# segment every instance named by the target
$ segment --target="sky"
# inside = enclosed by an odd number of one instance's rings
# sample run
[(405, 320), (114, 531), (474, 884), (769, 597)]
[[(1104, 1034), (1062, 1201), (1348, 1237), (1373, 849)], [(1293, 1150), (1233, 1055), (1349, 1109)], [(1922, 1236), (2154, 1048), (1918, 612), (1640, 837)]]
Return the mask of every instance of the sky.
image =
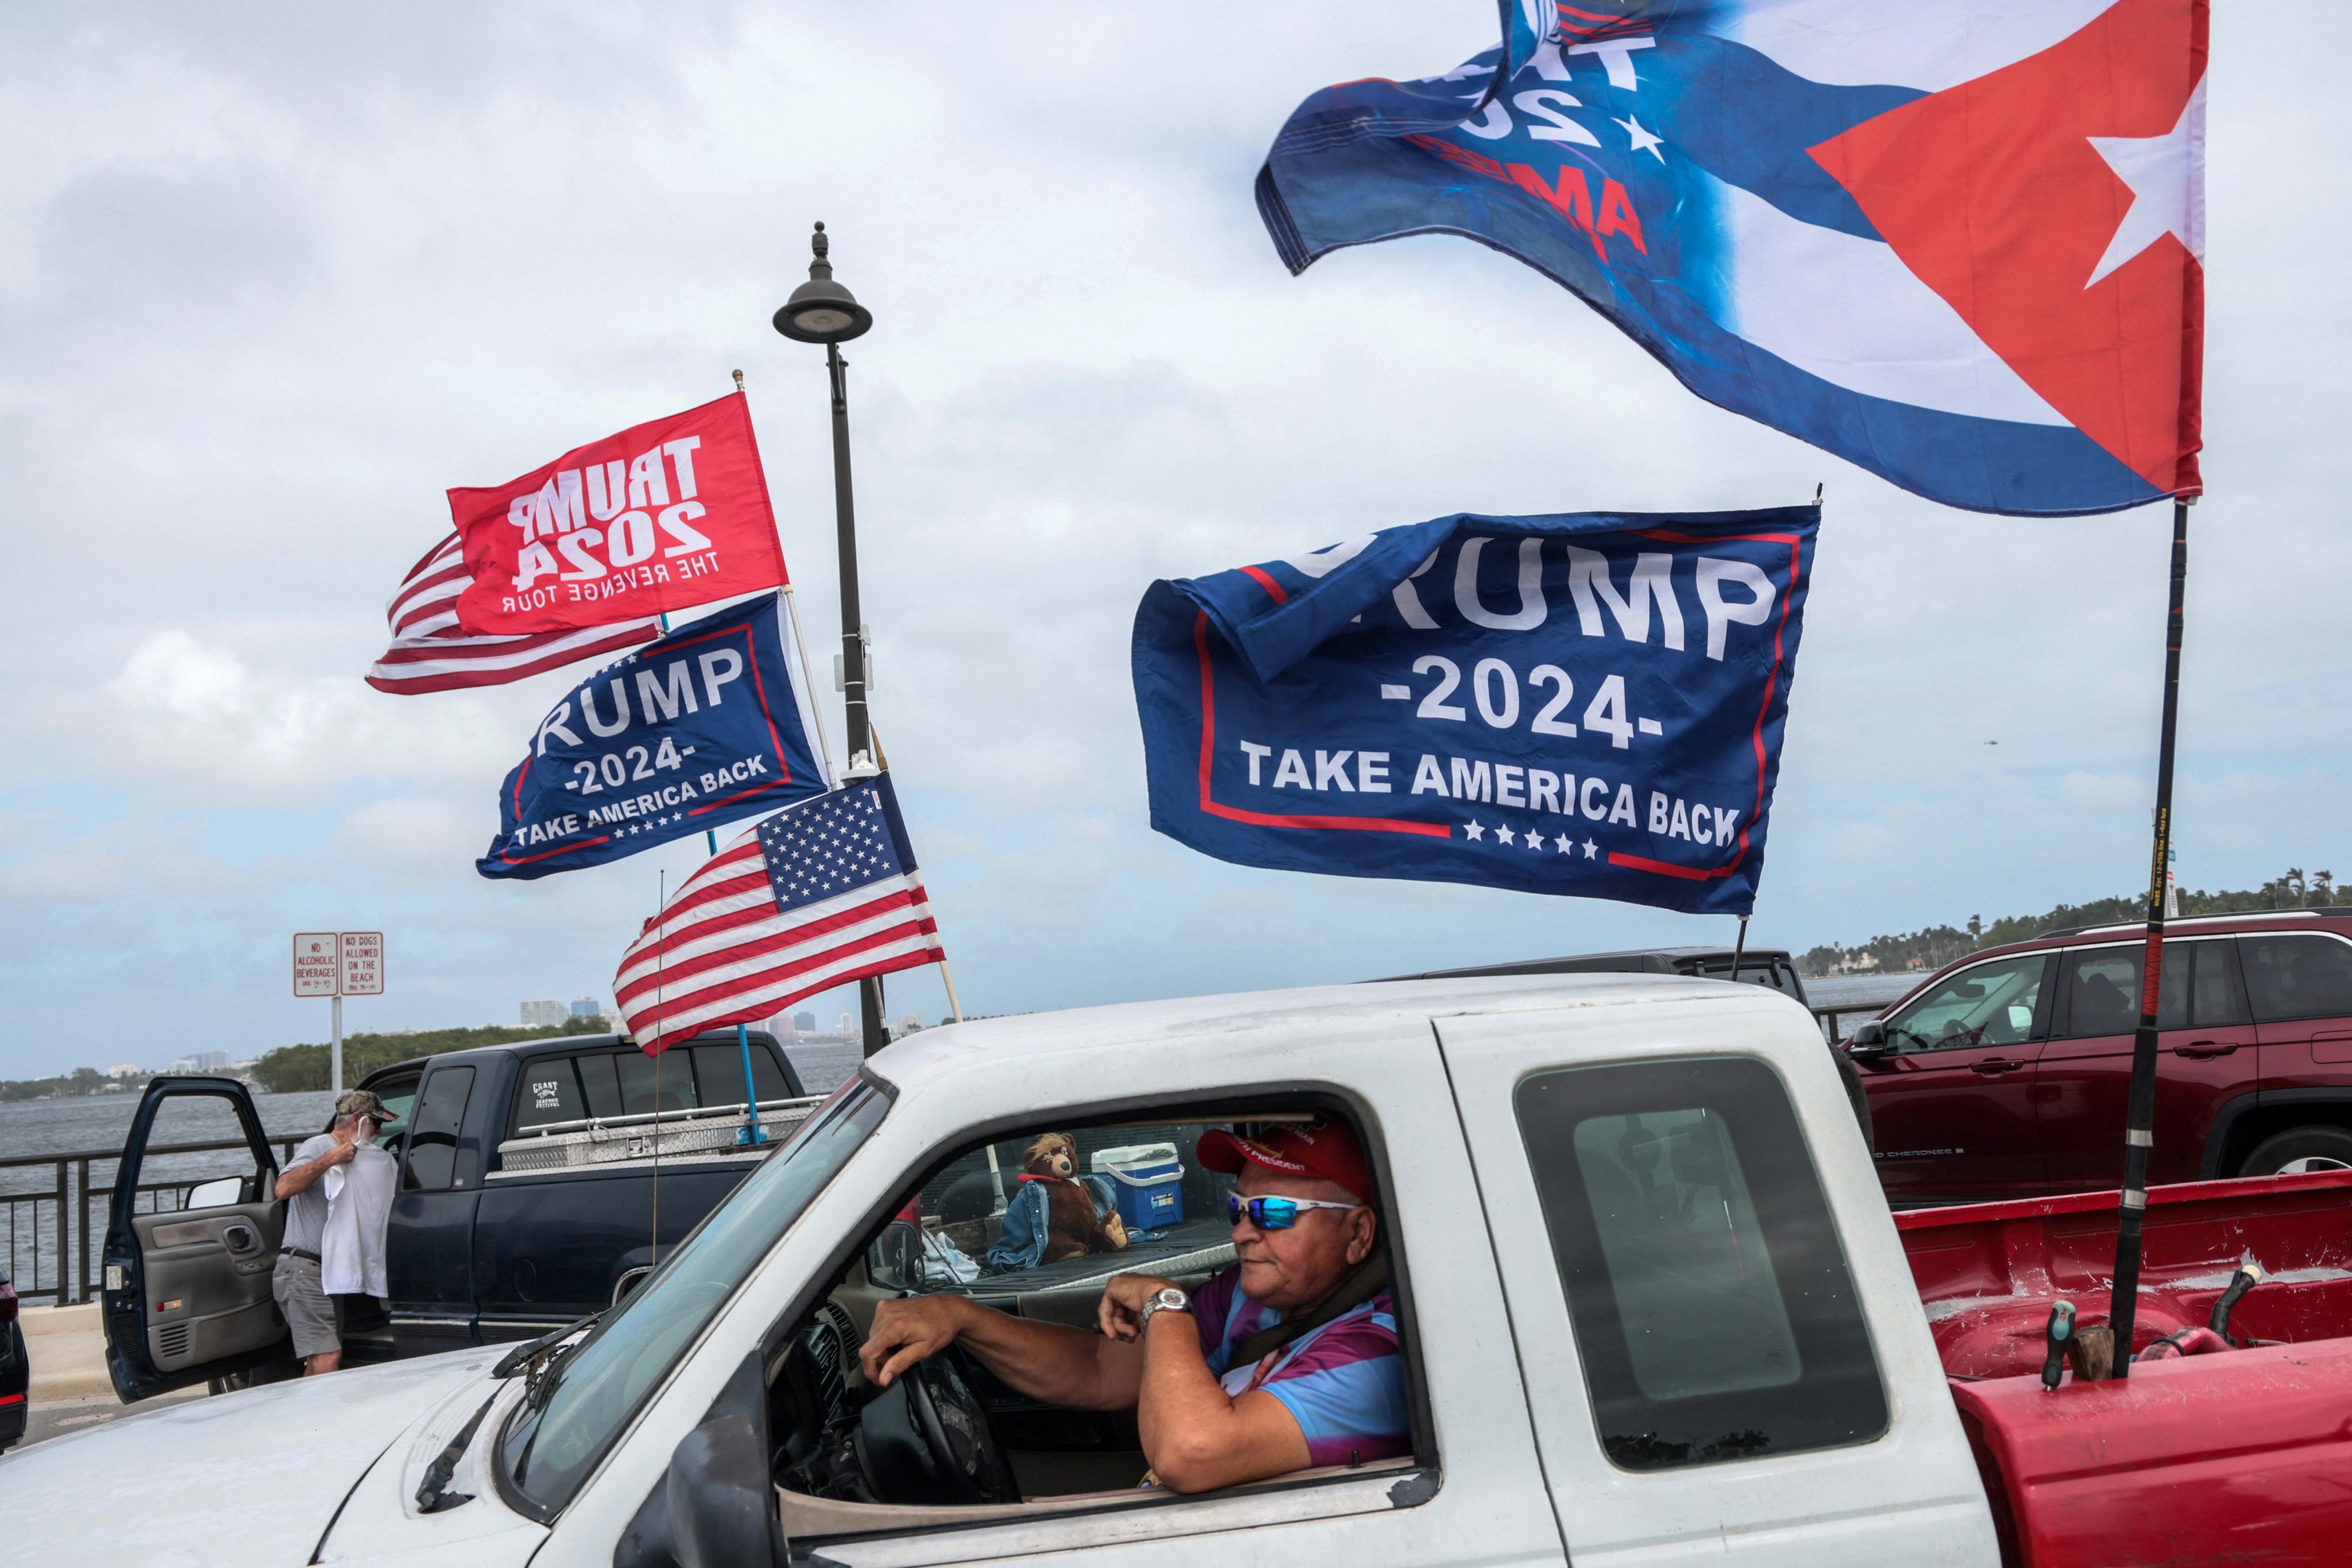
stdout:
[[(688, 843), (528, 883), (480, 879), (499, 783), (544, 710), (590, 666), (476, 693), (388, 697), (362, 685), (401, 573), (447, 529), (446, 486), (498, 483), (606, 433), (723, 394), (742, 369), (787, 555), (819, 667), (839, 634), (823, 355), (775, 335), (767, 319), (804, 274), (813, 219), (876, 327), (848, 349), (865, 612), (876, 651), (875, 709), (966, 1009), (985, 1014), (1309, 983), (1625, 946), (1731, 940), (1733, 920), (1481, 889), (1280, 873), (1214, 862), (1150, 832), (1127, 655), (1144, 588), (1446, 513), (1737, 507), (1827, 498), (1752, 944), (1802, 947), (2126, 892), (2144, 883), (2162, 665), (2168, 509), (2060, 521), (1990, 518), (1928, 505), (1807, 445), (1697, 402), (1626, 337), (1533, 271), (1474, 244), (1430, 236), (1340, 253), (1290, 278), (1256, 219), (1250, 183), (1285, 115), (1321, 83), (1439, 70), (1492, 42), (1492, 4), (1064, 6), (415, 4), (6, 7), (0, 19), (0, 530), (13, 556), (0, 699), (0, 1078), (325, 1039), (328, 1004), (289, 995), (294, 931), (383, 930), (388, 994), (346, 1003), (351, 1030), (514, 1022), (522, 999), (606, 994), (623, 946), (700, 852)], [(2176, 841), (2185, 886), (2251, 886), (2292, 865), (2352, 873), (2347, 538), (2326, 466), (2352, 359), (2343, 270), (2351, 6), (2286, 0), (2215, 7), (2209, 114), (2206, 484), (2193, 520)], [(890, 1012), (945, 1013), (936, 975), (892, 977)], [(828, 1023), (853, 1001), (845, 990), (804, 1003)]]

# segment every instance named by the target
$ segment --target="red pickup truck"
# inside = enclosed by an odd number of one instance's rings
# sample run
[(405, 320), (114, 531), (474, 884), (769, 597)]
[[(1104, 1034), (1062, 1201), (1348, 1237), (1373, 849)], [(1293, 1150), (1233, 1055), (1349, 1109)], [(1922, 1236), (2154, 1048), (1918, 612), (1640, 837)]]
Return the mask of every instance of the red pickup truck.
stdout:
[[(2341, 1563), (2352, 1557), (2352, 1171), (2209, 1182), (2150, 1190), (2134, 1352), (2170, 1340), (2189, 1353), (2135, 1364), (2126, 1381), (2042, 1383), (2053, 1303), (2071, 1301), (2083, 1325), (2105, 1322), (2116, 1235), (2114, 1192), (1909, 1212), (1895, 1220), (1992, 1507), (2004, 1563), (2046, 1568), (2134, 1563)], [(2214, 1333), (2215, 1308), (2250, 1258), (2265, 1276), (2228, 1311), (2222, 1334)]]

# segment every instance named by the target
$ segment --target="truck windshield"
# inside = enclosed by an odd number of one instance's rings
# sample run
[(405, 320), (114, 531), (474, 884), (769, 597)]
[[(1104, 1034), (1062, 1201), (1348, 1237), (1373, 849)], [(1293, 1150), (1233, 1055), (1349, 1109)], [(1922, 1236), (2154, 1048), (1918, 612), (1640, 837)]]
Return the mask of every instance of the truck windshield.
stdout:
[(535, 1409), (525, 1406), (511, 1423), (499, 1448), (499, 1461), (511, 1490), (545, 1517), (562, 1508), (677, 1358), (879, 1124), (889, 1105), (888, 1094), (862, 1074), (847, 1082), (671, 1252), (640, 1288), (596, 1325), (562, 1367), (554, 1386)]

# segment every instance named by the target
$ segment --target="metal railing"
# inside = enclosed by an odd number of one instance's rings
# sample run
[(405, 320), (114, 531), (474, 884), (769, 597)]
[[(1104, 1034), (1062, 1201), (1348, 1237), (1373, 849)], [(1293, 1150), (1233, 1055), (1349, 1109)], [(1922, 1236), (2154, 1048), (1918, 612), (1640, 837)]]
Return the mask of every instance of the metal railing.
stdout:
[(1835, 1045), (1852, 1032), (1839, 1028), (1841, 1018), (1855, 1015), (1875, 1015), (1886, 1009), (1888, 1002), (1869, 1002), (1831, 1006), (1812, 1005), (1811, 1010), (1823, 1028), (1826, 1040)]
[[(63, 1305), (91, 1301), (98, 1292), (100, 1254), (122, 1154), (118, 1148), (0, 1158), (0, 1183), (14, 1187), (23, 1179), (11, 1173), (47, 1170), (54, 1178), (47, 1187), (0, 1193), (0, 1207), (5, 1207), (7, 1257), (17, 1296)], [(139, 1183), (132, 1191), (134, 1213), (173, 1212), (183, 1207), (187, 1190), (206, 1178), (196, 1177)], [(250, 1145), (241, 1140), (149, 1145), (145, 1157), (230, 1151), (248, 1154)], [(311, 1134), (270, 1136), (283, 1160)], [(92, 1166), (102, 1167), (101, 1185), (92, 1185)]]

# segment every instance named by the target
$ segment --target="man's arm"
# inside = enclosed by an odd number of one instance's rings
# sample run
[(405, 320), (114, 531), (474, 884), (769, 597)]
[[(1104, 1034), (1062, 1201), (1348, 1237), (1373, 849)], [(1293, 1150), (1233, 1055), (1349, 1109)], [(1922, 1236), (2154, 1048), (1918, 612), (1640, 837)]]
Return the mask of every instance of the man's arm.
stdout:
[[(1237, 1485), (1307, 1468), (1312, 1461), (1304, 1434), (1287, 1406), (1261, 1388), (1229, 1396), (1203, 1357), (1195, 1320), (1188, 1313), (1160, 1310), (1141, 1332), (1142, 1372), (1137, 1414), (1144, 1452), (1162, 1486), (1183, 1494)], [(1130, 1275), (1117, 1277), (1106, 1294), (1103, 1312), (1107, 1328), (1134, 1334), (1132, 1318), (1142, 1301), (1167, 1281)]]
[(859, 1358), (868, 1379), (886, 1388), (908, 1368), (953, 1343), (960, 1343), (1006, 1384), (1028, 1396), (1069, 1409), (1121, 1410), (1136, 1406), (1145, 1364), (1141, 1347), (1064, 1326), (1015, 1318), (953, 1294), (887, 1300), (879, 1303)]
[(310, 1161), (290, 1167), (279, 1176), (275, 1186), (275, 1195), (279, 1198), (287, 1198), (308, 1189), (331, 1166), (347, 1162), (353, 1158), (357, 1147), (354, 1135), (347, 1135), (347, 1129), (337, 1129), (332, 1135), (335, 1141), (332, 1146)]

